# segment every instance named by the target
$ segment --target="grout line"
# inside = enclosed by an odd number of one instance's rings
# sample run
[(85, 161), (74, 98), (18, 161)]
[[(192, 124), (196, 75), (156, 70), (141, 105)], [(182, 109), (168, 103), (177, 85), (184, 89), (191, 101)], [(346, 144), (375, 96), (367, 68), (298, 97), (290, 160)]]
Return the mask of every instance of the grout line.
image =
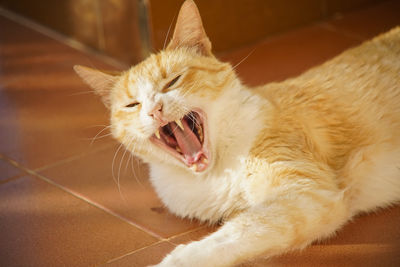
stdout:
[(40, 167), (35, 168), (31, 170), (30, 168), (26, 167), (22, 164), (15, 160), (7, 156), (0, 154), (0, 159), (4, 160), (23, 171), (26, 171), (28, 169), (34, 172), (40, 172), (50, 168), (58, 166), (81, 158), (110, 148), (116, 144), (105, 144), (103, 145), (98, 147), (98, 148), (90, 150), (89, 152), (83, 152), (57, 161)]
[(16, 23), (26, 27), (42, 34), (54, 40), (64, 44), (74, 49), (89, 55), (96, 57), (106, 63), (110, 65), (119, 69), (128, 69), (129, 65), (104, 54), (94, 49), (89, 47), (70, 37), (61, 34), (51, 29), (37, 23), (33, 21), (4, 8), (0, 7), (0, 15)]
[(7, 183), (18, 179), (24, 176), (23, 174), (19, 174), (19, 175), (14, 176), (4, 179), (0, 181), (0, 186)]
[(364, 37), (355, 33), (341, 29), (338, 28), (332, 24), (331, 23), (330, 21), (324, 21), (317, 26), (319, 26), (324, 29), (329, 31), (341, 34), (348, 38), (353, 39), (359, 41), (365, 41), (367, 38)]
[(192, 229), (182, 233), (177, 234), (173, 236), (169, 237), (163, 240), (166, 241), (176, 246), (177, 245), (169, 241), (173, 240), (172, 239), (180, 237), (184, 235), (192, 233), (205, 228), (207, 227), (207, 225), (204, 225), (200, 226), (196, 228)]
[(108, 264), (119, 260), (123, 258), (131, 255), (153, 246), (155, 246), (164, 242), (165, 242), (165, 240), (161, 240), (146, 246), (145, 246), (141, 248), (137, 249), (122, 255), (115, 258), (111, 259), (104, 263), (104, 264)]
[(100, 204), (95, 202), (88, 198), (72, 190), (67, 188), (40, 174), (33, 170), (27, 168), (21, 165), (14, 160), (7, 158), (7, 161), (20, 169), (24, 171), (28, 174), (32, 175), (70, 194), (79, 199), (84, 201), (89, 204), (127, 223), (152, 236), (156, 238), (160, 241), (164, 241), (164, 238), (152, 231), (145, 228), (140, 225), (133, 222), (124, 216), (120, 215), (113, 211)]
[(159, 244), (165, 242), (175, 247), (179, 244), (172, 243), (171, 240), (172, 239), (183, 236), (187, 234), (189, 234), (205, 228), (207, 227), (207, 225), (203, 225), (198, 227), (179, 234), (166, 238), (164, 238), (154, 243), (149, 245), (132, 251), (125, 254), (112, 259), (104, 263), (104, 264), (108, 264), (119, 260), (123, 258), (134, 254), (143, 250)]
[[(24, 173), (19, 173), (15, 175), (4, 179), (0, 180), (0, 186), (9, 182), (15, 180), (24, 176)], [(1, 160), (17, 168), (19, 172), (22, 171), (19, 167), (14, 164), (11, 159), (2, 154), (0, 154), (0, 160)]]
[(110, 209), (100, 204), (95, 202), (88, 198), (82, 195), (59, 184), (44, 176), (33, 171), (29, 171), (29, 173), (46, 182), (54, 186), (55, 186), (64, 191), (71, 194), (76, 197), (88, 203), (93, 206), (98, 208), (111, 215), (127, 223), (156, 238), (161, 241), (164, 239), (159, 235), (152, 231), (145, 228), (138, 224), (133, 222), (127, 218), (123, 216), (118, 214)]

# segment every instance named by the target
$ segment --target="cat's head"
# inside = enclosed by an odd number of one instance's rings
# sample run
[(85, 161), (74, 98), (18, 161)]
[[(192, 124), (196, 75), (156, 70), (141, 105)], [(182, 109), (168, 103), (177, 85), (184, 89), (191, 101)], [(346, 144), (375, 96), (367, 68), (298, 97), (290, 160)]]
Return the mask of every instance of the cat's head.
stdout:
[(179, 168), (184, 168), (195, 173), (203, 173), (210, 169), (216, 157), (218, 136), (223, 129), (218, 129), (218, 112), (227, 113), (223, 106), (223, 95), (233, 87), (237, 87), (239, 82), (230, 64), (218, 61), (211, 52), (211, 44), (204, 30), (197, 7), (192, 0), (187, 0), (183, 4), (178, 17), (173, 36), (167, 48), (159, 53), (150, 56), (142, 62), (122, 73), (116, 75), (80, 66), (75, 66), (76, 71), (102, 98), (104, 103), (111, 110), (111, 123), (113, 136), (122, 143), (130, 150), (148, 162), (156, 161), (169, 164)]

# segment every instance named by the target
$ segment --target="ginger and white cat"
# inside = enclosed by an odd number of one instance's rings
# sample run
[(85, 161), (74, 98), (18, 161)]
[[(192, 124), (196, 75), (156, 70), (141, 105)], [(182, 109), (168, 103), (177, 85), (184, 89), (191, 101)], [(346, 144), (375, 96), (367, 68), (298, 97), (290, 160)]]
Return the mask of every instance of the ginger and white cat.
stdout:
[(314, 241), (331, 235), (356, 214), (387, 206), (400, 200), (400, 27), (342, 54), (319, 67), (311, 69), (299, 77), (250, 89), (241, 83), (230, 64), (221, 62), (212, 55), (210, 42), (205, 33), (197, 7), (192, 0), (186, 0), (181, 8), (172, 40), (164, 51), (152, 55), (139, 64), (117, 76), (80, 66), (74, 67), (78, 74), (102, 96), (104, 102), (111, 112), (112, 133), (126, 148), (149, 164), (151, 181), (159, 196), (172, 213), (182, 217), (196, 218), (202, 221), (225, 223), (218, 230), (202, 240), (178, 246), (158, 266), (231, 266), (261, 255), (267, 257), (307, 246)]

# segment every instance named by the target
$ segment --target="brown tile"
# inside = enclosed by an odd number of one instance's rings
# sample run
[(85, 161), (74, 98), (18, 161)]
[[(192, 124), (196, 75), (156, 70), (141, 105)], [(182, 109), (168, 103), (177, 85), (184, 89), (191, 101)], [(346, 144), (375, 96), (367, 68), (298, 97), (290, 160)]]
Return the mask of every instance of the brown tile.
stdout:
[(256, 44), (221, 56), (222, 60), (226, 60), (230, 62), (234, 65), (239, 64), (236, 68), (239, 75), (247, 85), (257, 85), (269, 82), (282, 80), (299, 74), (312, 67), (322, 63), (338, 54), (348, 48), (356, 45), (360, 42), (353, 38), (349, 38), (342, 34), (330, 31), (323, 28), (318, 25), (314, 25), (306, 27), (269, 38), (262, 42)]
[(1, 235), (0, 256), (1, 266), (91, 266), (98, 265), (112, 259), (156, 242), (158, 240), (133, 226), (39, 179), (32, 177), (24, 177), (0, 186), (0, 231)]
[(21, 175), (22, 171), (16, 167), (5, 160), (3, 158), (1, 154), (0, 156), (0, 184), (5, 181), (11, 178)]
[(396, 0), (387, 1), (362, 9), (348, 13), (343, 14), (335, 19), (327, 22), (337, 30), (346, 33), (362, 40), (369, 39), (394, 27), (400, 24), (400, 1)]
[(5, 103), (0, 112), (0, 152), (30, 168), (37, 168), (45, 166), (78, 154), (91, 152), (101, 145), (106, 145), (112, 142), (108, 137), (97, 140), (95, 146), (90, 146), (91, 140), (104, 126), (99, 125), (108, 125), (108, 113), (98, 99), (90, 95), (77, 95), (77, 90), (38, 90), (0, 90), (0, 101)]
[(143, 267), (159, 263), (163, 258), (166, 255), (173, 250), (174, 246), (169, 243), (165, 241), (160, 243), (159, 243), (146, 248), (112, 261), (108, 263), (100, 266), (103, 267)]
[(328, 242), (329, 244), (336, 245), (345, 245), (368, 244), (377, 244), (397, 246), (399, 254), (400, 256), (400, 205), (395, 207), (380, 210), (375, 213), (366, 214), (357, 216), (354, 220), (345, 225), (343, 229), (339, 231), (338, 236)]
[[(195, 228), (200, 227), (198, 223), (180, 219), (169, 213), (157, 197), (148, 179), (147, 169), (145, 165), (139, 164), (122, 147), (119, 151), (117, 146), (115, 146), (61, 165), (41, 171), (41, 174), (58, 183), (102, 205), (146, 229), (154, 233), (163, 237), (168, 237), (182, 233)], [(118, 189), (117, 180), (119, 179), (120, 193)], [(114, 169), (111, 167), (114, 161)]]
[(142, 267), (158, 263), (170, 252), (179, 244), (186, 244), (192, 241), (199, 240), (217, 229), (216, 227), (202, 227), (202, 228), (174, 237), (167, 241), (164, 241), (146, 248), (124, 256), (109, 263), (104, 265), (104, 267), (122, 267), (127, 266)]
[[(27, 29), (4, 18), (0, 17), (0, 24), (4, 30), (0, 38), (0, 138), (0, 152), (30, 168), (38, 168), (92, 150), (89, 139), (97, 134), (103, 128), (95, 125), (108, 125), (108, 113), (102, 103), (77, 76), (72, 69), (73, 64), (85, 64), (90, 66), (107, 67), (107, 65), (98, 60), (84, 55), (80, 52), (31, 30)], [(106, 137), (98, 141), (99, 145), (112, 143)]]

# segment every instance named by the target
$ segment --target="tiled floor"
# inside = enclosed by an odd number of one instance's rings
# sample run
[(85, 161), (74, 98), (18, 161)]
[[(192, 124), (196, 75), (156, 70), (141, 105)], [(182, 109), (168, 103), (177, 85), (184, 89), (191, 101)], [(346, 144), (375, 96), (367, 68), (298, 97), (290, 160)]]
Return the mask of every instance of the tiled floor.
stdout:
[[(0, 250), (0, 266), (144, 266), (157, 262), (176, 245), (200, 238), (216, 229), (174, 217), (165, 210), (147, 181), (147, 168), (122, 150), (108, 135), (107, 130), (101, 132), (95, 141), (91, 141), (94, 136), (107, 126), (107, 111), (72, 71), (72, 66), (76, 64), (115, 69), (97, 57), (77, 50), (24, 26), (0, 16)], [(361, 42), (400, 23), (400, 1), (389, 1), (377, 5), (269, 38), (262, 42), (219, 56), (236, 64), (249, 54), (247, 59), (237, 66), (237, 71), (246, 83), (253, 85), (286, 78), (295, 75), (332, 57), (344, 50)], [(400, 266), (400, 207), (394, 207), (378, 213), (360, 217), (351, 222), (332, 239), (314, 245), (306, 250), (281, 256), (268, 261), (274, 266)], [(245, 266), (265, 266), (267, 261), (259, 260)]]

